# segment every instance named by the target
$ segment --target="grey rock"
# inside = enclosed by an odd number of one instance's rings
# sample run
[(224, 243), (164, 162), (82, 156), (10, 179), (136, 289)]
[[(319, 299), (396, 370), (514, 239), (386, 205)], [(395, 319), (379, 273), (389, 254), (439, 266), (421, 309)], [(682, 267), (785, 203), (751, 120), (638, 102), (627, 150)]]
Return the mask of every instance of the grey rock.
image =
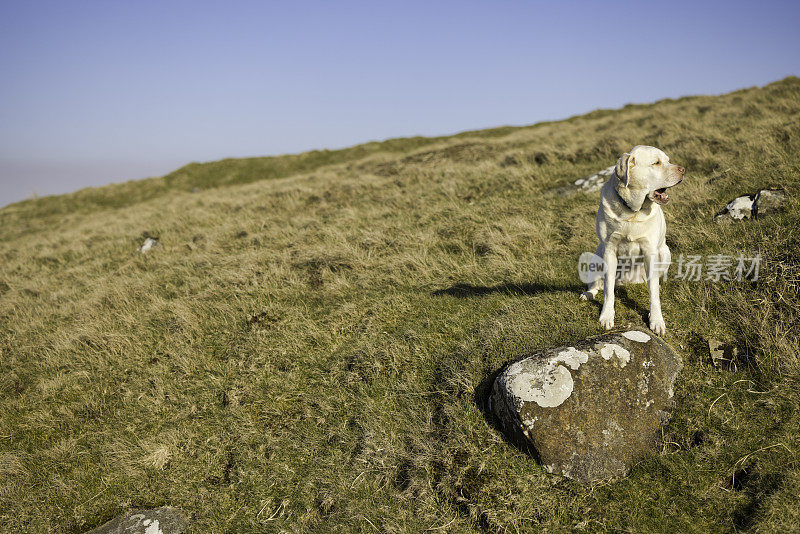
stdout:
[(682, 360), (667, 343), (648, 330), (636, 329), (610, 333), (578, 342), (573, 346), (553, 348), (536, 353), (510, 365), (501, 372), (494, 383), (490, 404), (503, 429), (515, 441), (534, 448), (547, 472), (564, 475), (584, 484), (626, 474), (632, 465), (658, 451), (661, 429), (669, 419), (669, 409), (673, 403), (673, 386), (683, 365)]
[(139, 510), (118, 517), (88, 532), (87, 534), (182, 534), (188, 526), (188, 521), (178, 509), (171, 507), (161, 507), (152, 509)]
[(786, 200), (786, 194), (784, 190), (780, 189), (765, 189), (759, 191), (754, 201), (754, 214), (756, 218), (759, 218), (769, 214), (778, 212), (783, 210)]

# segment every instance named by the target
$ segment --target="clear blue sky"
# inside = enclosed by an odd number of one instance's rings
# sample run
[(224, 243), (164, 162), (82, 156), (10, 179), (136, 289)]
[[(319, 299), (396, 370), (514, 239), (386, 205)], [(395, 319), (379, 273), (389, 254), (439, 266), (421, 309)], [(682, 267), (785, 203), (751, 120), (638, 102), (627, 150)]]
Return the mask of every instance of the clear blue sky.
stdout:
[(188, 162), (341, 147), (371, 140), (414, 135), (438, 135), (509, 124), (519, 125), (570, 116), (598, 108), (693, 94), (716, 94), (800, 74), (800, 1), (543, 2), (503, 1), (349, 2), (123, 1), (0, 1), (0, 205), (31, 196), (65, 192), (87, 186), (163, 174)]

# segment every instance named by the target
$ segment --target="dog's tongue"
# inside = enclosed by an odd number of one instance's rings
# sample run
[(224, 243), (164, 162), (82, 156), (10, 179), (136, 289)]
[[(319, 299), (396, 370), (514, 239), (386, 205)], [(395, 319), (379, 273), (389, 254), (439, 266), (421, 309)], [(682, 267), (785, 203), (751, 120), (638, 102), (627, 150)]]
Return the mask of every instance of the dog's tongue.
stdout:
[(660, 189), (656, 189), (653, 193), (653, 197), (657, 200), (663, 204), (669, 203), (669, 195), (667, 195), (667, 187), (663, 187)]
[(669, 198), (666, 192), (666, 188), (662, 188), (654, 191), (654, 198), (655, 198), (660, 202), (664, 204), (668, 203), (669, 202)]

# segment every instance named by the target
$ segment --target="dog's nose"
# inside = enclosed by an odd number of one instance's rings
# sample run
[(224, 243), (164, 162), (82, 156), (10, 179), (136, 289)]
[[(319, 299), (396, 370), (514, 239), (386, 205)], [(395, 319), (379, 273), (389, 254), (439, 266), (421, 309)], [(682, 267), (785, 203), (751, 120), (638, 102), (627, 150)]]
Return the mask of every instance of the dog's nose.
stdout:
[(686, 174), (685, 173), (685, 168), (680, 166), (677, 169), (678, 172), (682, 175)]

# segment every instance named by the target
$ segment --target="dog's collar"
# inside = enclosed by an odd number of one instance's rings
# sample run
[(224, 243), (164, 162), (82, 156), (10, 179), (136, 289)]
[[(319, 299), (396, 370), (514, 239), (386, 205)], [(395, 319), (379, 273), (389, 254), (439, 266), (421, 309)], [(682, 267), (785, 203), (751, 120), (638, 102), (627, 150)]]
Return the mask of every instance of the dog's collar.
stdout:
[[(631, 213), (629, 216), (619, 217), (614, 217), (619, 220), (627, 222), (631, 222), (635, 220), (640, 222), (649, 219), (653, 216), (652, 209), (652, 204), (655, 204), (647, 195), (645, 198), (642, 205), (638, 210), (634, 210), (628, 203), (619, 193), (616, 187), (613, 187), (614, 192), (622, 203)], [(645, 213), (644, 218), (640, 218), (640, 214)], [(645, 211), (645, 207), (650, 208), (646, 213)]]
[(627, 202), (618, 192), (616, 187), (613, 188), (613, 189), (615, 193), (618, 197), (621, 202), (631, 211), (635, 214), (640, 210), (634, 210)]

